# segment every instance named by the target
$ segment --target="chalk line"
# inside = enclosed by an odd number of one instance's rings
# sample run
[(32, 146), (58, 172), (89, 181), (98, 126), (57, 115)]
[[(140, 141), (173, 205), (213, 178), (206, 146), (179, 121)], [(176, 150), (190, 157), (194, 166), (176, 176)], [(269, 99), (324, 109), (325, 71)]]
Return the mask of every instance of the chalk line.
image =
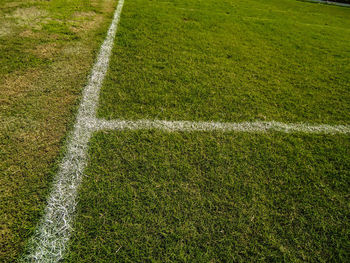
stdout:
[(264, 132), (275, 131), (289, 133), (299, 133), (326, 134), (350, 134), (350, 125), (336, 125), (318, 124), (320, 125), (303, 123), (284, 123), (272, 121), (270, 122), (257, 121), (253, 122), (240, 122), (236, 123), (224, 122), (209, 122), (177, 121), (151, 120), (112, 120), (108, 121), (108, 120), (97, 119), (94, 125), (96, 131), (101, 130), (123, 130), (158, 129), (168, 131), (211, 131), (234, 132)]
[(81, 182), (84, 170), (87, 160), (87, 153), (88, 143), (93, 131), (90, 121), (95, 118), (99, 95), (99, 91), (108, 68), (109, 61), (124, 1), (125, 0), (119, 0), (114, 16), (93, 68), (87, 85), (83, 91), (83, 96), (79, 108), (75, 125), (68, 142), (67, 151), (63, 159), (56, 176), (44, 215), (38, 226), (36, 231), (28, 247), (28, 252), (24, 259), (25, 262), (58, 262), (63, 258), (67, 243), (70, 237), (72, 221), (76, 206), (76, 202), (77, 190)]

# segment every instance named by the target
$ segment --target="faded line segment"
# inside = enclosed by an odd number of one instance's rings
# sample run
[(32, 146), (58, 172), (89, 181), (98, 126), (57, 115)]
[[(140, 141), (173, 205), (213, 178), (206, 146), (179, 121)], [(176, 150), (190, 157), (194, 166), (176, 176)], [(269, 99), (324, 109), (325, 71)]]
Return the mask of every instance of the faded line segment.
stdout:
[(64, 256), (65, 250), (70, 237), (73, 217), (76, 207), (77, 190), (81, 182), (86, 164), (88, 143), (93, 131), (93, 127), (99, 95), (100, 88), (107, 71), (110, 57), (124, 0), (119, 0), (113, 19), (108, 31), (107, 36), (102, 45), (98, 56), (91, 73), (88, 84), (83, 91), (83, 96), (79, 108), (75, 125), (68, 142), (66, 155), (63, 159), (56, 176), (44, 215), (39, 224), (34, 235), (30, 241), (28, 251), (24, 257), (23, 261), (28, 262), (59, 262)]

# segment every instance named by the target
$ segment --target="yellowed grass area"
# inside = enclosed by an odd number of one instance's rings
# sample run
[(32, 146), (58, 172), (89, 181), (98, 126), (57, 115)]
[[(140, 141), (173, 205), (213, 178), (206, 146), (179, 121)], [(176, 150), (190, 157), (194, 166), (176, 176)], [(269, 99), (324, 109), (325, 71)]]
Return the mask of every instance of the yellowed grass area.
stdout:
[[(106, 29), (115, 5), (114, 1), (101, 1), (95, 0), (93, 4), (100, 5), (101, 12), (77, 12), (69, 19), (75, 23), (74, 31), (78, 32), (79, 39), (72, 42), (68, 41), (59, 43), (44, 41), (28, 48), (25, 52), (39, 58), (51, 59), (51, 63), (44, 67), (29, 68), (24, 70), (16, 70), (7, 74), (0, 74), (0, 126), (0, 198), (1, 202), (0, 217), (0, 262), (7, 262), (15, 260), (22, 253), (26, 239), (31, 235), (44, 206), (51, 176), (54, 172), (59, 153), (62, 148), (65, 136), (74, 118), (74, 112), (82, 89), (85, 83), (95, 56), (95, 52), (99, 46), (99, 40), (95, 37), (97, 30)], [(42, 40), (55, 39), (56, 35), (40, 31), (42, 25), (51, 20), (48, 12), (37, 7), (17, 7), (19, 2), (7, 3), (7, 7), (13, 7), (14, 11), (6, 15), (6, 20), (0, 20), (0, 37), (7, 38), (14, 35), (24, 39)]]

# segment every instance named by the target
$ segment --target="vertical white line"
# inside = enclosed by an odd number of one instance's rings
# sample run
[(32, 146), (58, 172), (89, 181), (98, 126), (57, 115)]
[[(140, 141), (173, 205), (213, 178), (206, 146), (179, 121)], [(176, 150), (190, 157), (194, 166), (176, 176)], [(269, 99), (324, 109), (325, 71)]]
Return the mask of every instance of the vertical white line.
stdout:
[(33, 237), (30, 242), (27, 255), (23, 258), (25, 262), (58, 262), (63, 258), (67, 244), (70, 238), (72, 221), (76, 206), (77, 190), (82, 180), (83, 172), (87, 162), (87, 157), (88, 143), (94, 130), (94, 126), (99, 95), (100, 88), (107, 71), (111, 53), (124, 0), (119, 0), (113, 19), (108, 31), (107, 36), (103, 43), (89, 79), (88, 85), (84, 88), (82, 100), (80, 104), (74, 129), (69, 138), (66, 155), (63, 159), (53, 185), (52, 191), (49, 197), (45, 213), (39, 224)]

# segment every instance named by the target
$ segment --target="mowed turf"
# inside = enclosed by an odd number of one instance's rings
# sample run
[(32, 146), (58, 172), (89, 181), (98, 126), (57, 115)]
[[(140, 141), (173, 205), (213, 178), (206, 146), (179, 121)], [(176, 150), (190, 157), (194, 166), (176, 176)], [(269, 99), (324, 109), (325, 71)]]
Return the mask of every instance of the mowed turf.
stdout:
[(63, 152), (64, 137), (74, 119), (74, 113), (81, 91), (85, 84), (97, 51), (104, 37), (116, 4), (114, 0), (20, 0), (0, 0), (0, 166), (0, 262), (14, 262), (23, 250), (25, 242), (31, 235), (43, 211), (51, 180), (59, 160), (59, 152)]
[(283, 262), (346, 262), (350, 260), (350, 207), (349, 203), (350, 185), (350, 140), (348, 136), (332, 136), (274, 133), (270, 134), (177, 132), (170, 133), (153, 130), (146, 131), (101, 132), (92, 139), (90, 153), (91, 161), (81, 188), (74, 232), (66, 262)]
[(225, 121), (270, 120), (286, 122), (300, 122), (343, 124), (350, 122), (350, 45), (350, 8), (330, 6), (292, 0), (249, 0), (245, 1), (235, 0), (214, 1), (184, 0), (164, 1), (135, 0), (125, 2), (121, 21), (108, 75), (101, 93), (99, 116), (108, 119), (132, 119), (147, 118), (151, 119)]
[[(92, 139), (89, 155), (91, 159), (80, 192), (73, 234), (65, 261), (70, 262), (237, 262), (256, 261), (287, 262), (350, 261), (349, 223), (350, 139), (348, 135), (320, 135), (273, 133), (167, 132), (152, 130), (135, 131), (100, 132)], [(349, 123), (349, 67), (350, 49), (346, 43), (350, 40), (350, 9), (318, 5), (290, 0), (278, 1), (155, 1), (137, 0), (125, 2), (108, 74), (101, 91), (99, 117), (109, 119), (148, 119), (226, 121), (273, 120), (285, 122), (302, 122), (336, 124)]]
[[(93, 138), (90, 152), (91, 160), (80, 190), (78, 211), (66, 262), (161, 261), (216, 262), (223, 261), (349, 261), (349, 155), (349, 135), (330, 136), (274, 133), (261, 134), (229, 133), (168, 133), (153, 130), (132, 132), (101, 132)], [(126, 0), (107, 78), (102, 89), (99, 111), (100, 118), (230, 121), (268, 120), (333, 124), (349, 124), (350, 92), (350, 47), (350, 9), (288, 0), (174, 1)], [(99, 45), (104, 36), (116, 1), (63, 0), (18, 2), (3, 0), (0, 35), (1, 69), (1, 119), (5, 124), (0, 129), (0, 170), (5, 174), (1, 178), (0, 261), (14, 261), (23, 250), (24, 241), (31, 235), (42, 211), (64, 136), (74, 117), (75, 105)]]

